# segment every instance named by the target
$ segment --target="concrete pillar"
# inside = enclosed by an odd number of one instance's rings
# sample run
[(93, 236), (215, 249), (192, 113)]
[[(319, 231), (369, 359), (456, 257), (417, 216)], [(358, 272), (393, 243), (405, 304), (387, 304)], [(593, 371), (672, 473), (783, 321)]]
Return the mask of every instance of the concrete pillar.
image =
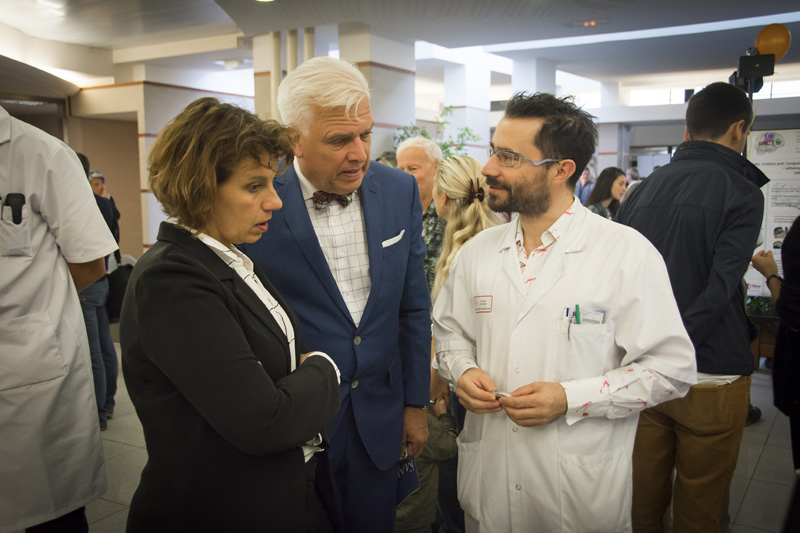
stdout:
[(621, 83), (617, 82), (601, 82), (601, 98), (600, 107), (616, 107), (622, 105), (628, 105), (623, 102), (623, 92), (621, 88)]
[(315, 57), (315, 27), (306, 27), (303, 31), (303, 60), (305, 61), (314, 57)]
[(372, 153), (373, 157), (393, 146), (392, 137), (399, 127), (413, 122), (415, 118), (414, 94), (415, 88), (415, 57), (413, 44), (395, 41), (372, 34), (368, 25), (353, 22), (338, 24), (340, 58), (354, 62), (365, 76), (371, 89), (371, 105), (375, 126), (373, 130)]
[(514, 94), (522, 91), (531, 92), (547, 92), (552, 94), (556, 94), (556, 83), (555, 78), (556, 64), (552, 62), (541, 59), (533, 59), (525, 60), (514, 60), (512, 74), (512, 90)]
[(291, 29), (287, 31), (286, 42), (286, 69), (288, 73), (297, 68), (298, 62), (298, 33), (297, 29)]
[(480, 137), (480, 141), (472, 141), (466, 146), (467, 154), (481, 161), (485, 161), (485, 145), (490, 142), (490, 100), (491, 72), (489, 65), (480, 60), (464, 65), (454, 65), (446, 66), (444, 70), (445, 97), (444, 105), (453, 107), (453, 115), (447, 119), (451, 123), (445, 127), (444, 137), (456, 139), (459, 128), (468, 127)]
[(597, 166), (599, 171), (607, 167), (613, 166), (626, 170), (630, 165), (631, 160), (630, 153), (630, 126), (626, 124), (610, 123), (598, 124)]
[(277, 88), (281, 80), (281, 34), (277, 30), (268, 34), (253, 37), (253, 50), (255, 111), (257, 115), (263, 119), (272, 119), (279, 120), (279, 114), (277, 108)]

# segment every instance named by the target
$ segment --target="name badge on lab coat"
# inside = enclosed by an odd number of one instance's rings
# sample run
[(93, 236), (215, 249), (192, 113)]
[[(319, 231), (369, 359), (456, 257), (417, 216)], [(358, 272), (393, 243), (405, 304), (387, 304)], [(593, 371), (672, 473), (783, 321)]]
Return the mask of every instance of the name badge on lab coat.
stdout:
[(473, 299), (475, 313), (492, 313), (492, 296), (475, 296)]

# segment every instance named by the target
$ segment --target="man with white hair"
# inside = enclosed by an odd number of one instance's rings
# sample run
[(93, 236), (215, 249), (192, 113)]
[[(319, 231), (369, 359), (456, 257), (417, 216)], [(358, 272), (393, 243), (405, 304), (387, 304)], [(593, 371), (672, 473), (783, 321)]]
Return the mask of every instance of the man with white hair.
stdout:
[(343, 513), (345, 531), (394, 531), (399, 458), (419, 455), (427, 439), (427, 425), (423, 407), (429, 403), (430, 303), (423, 267), (425, 248), (421, 235), (421, 206), (416, 182), (404, 172), (379, 164), (370, 165), (370, 147), (373, 122), (368, 84), (353, 63), (328, 57), (318, 57), (305, 62), (286, 77), (278, 89), (278, 106), (284, 122), (298, 129), (294, 164), (273, 181), (284, 208), (273, 213), (269, 231), (256, 243), (241, 247), (263, 269), (299, 316), (306, 345), (330, 354), (341, 371), (342, 407), (330, 430), (330, 462)]
[(429, 290), (432, 290), (435, 274), (436, 265), (439, 259), (446, 220), (438, 216), (433, 198), (433, 191), (436, 172), (439, 164), (443, 158), (442, 150), (433, 140), (422, 137), (412, 137), (403, 141), (397, 148), (397, 156), (398, 168), (412, 174), (418, 182), (423, 213), (422, 233), (427, 249), (424, 265)]

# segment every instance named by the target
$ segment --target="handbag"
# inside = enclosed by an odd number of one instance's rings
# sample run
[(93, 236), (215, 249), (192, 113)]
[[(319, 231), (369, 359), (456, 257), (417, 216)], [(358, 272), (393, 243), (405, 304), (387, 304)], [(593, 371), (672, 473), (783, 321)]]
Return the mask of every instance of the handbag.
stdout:
[(109, 323), (115, 323), (119, 322), (123, 300), (127, 285), (133, 269), (133, 265), (121, 265), (107, 276), (109, 284), (109, 292), (106, 304), (106, 309), (109, 319)]

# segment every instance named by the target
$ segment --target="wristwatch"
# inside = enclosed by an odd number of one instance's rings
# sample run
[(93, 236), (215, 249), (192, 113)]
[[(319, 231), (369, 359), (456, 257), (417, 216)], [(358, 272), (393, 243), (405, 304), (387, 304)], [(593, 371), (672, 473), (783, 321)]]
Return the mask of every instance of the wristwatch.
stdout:
[(769, 275), (766, 279), (766, 283), (768, 287), (770, 280), (774, 278), (778, 280), (781, 284), (783, 280), (780, 276), (779, 276), (776, 274), (771, 274), (773, 275)]

